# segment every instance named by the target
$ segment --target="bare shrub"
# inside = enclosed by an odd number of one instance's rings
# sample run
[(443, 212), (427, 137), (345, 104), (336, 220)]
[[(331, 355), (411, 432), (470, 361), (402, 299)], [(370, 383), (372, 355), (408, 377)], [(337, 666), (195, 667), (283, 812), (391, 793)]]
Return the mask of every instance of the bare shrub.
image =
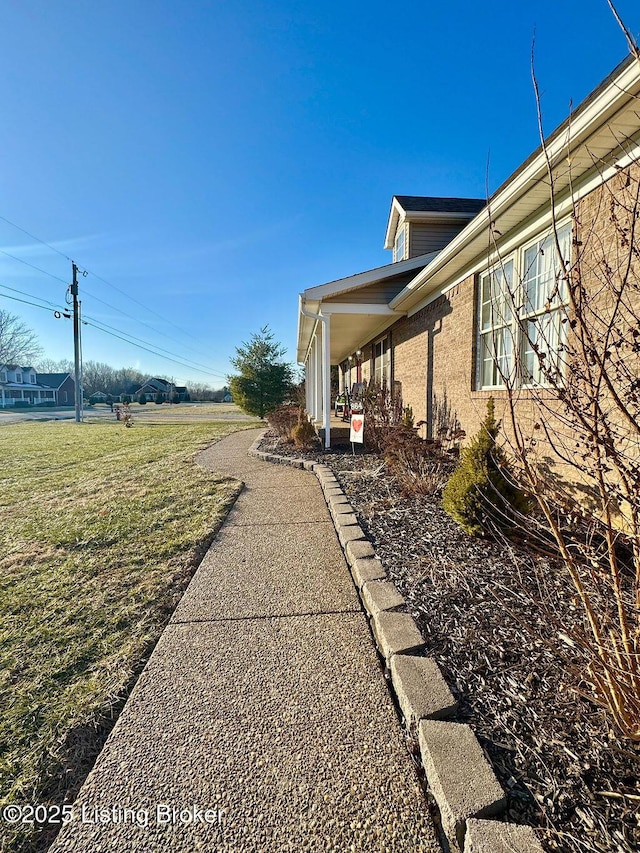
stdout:
[(279, 438), (288, 443), (292, 443), (292, 430), (298, 424), (299, 418), (300, 407), (296, 405), (283, 405), (266, 414), (266, 418), (271, 428), (275, 431)]
[(403, 494), (408, 496), (437, 494), (444, 486), (450, 473), (451, 464), (444, 453), (439, 442), (425, 440), (419, 437), (414, 429), (402, 425), (387, 433), (384, 455), (388, 470), (395, 478)]
[[(530, 260), (542, 270), (537, 280), (544, 283), (543, 305), (533, 320), (527, 281), (509, 281), (508, 310), (528, 358), (501, 376), (506, 389), (508, 426), (505, 434), (525, 488), (536, 500), (542, 515), (542, 524), (526, 531), (546, 546), (551, 538), (575, 589), (576, 620), (558, 632), (558, 644), (569, 645), (582, 681), (580, 689), (606, 711), (624, 736), (640, 742), (640, 254), (637, 231), (640, 208), (640, 167), (636, 160), (603, 183), (584, 203), (573, 201), (570, 234), (553, 219), (552, 235)], [(541, 132), (554, 216), (556, 208), (555, 186), (557, 159), (553, 162)], [(631, 145), (619, 142), (621, 156), (631, 152)], [(568, 142), (564, 162), (571, 162), (571, 146)], [(500, 248), (494, 234), (494, 249)]]

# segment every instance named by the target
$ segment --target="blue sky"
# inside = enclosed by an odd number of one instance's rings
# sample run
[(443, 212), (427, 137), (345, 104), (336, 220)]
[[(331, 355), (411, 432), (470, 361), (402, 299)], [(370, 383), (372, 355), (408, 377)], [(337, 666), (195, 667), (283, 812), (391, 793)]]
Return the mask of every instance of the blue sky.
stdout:
[[(172, 353), (178, 362), (196, 362), (207, 370), (167, 361), (86, 325), (83, 330), (84, 358), (221, 387), (236, 346), (267, 323), (294, 360), (298, 293), (306, 288), (392, 261), (382, 246), (391, 197), (395, 194), (485, 197), (488, 157), (490, 191), (496, 189), (539, 144), (530, 72), (531, 41), (536, 31), (536, 63), (548, 133), (626, 56), (626, 44), (604, 0), (418, 3), (286, 0), (110, 0), (101, 4), (76, 0), (3, 0), (0, 17), (0, 307), (18, 314), (36, 331), (49, 358), (73, 358), (71, 322), (5, 296), (62, 304), (73, 260), (90, 274), (79, 280), (84, 316)], [(618, 0), (618, 10), (636, 36), (640, 31), (638, 0)], [(9, 223), (50, 244), (50, 249)]]

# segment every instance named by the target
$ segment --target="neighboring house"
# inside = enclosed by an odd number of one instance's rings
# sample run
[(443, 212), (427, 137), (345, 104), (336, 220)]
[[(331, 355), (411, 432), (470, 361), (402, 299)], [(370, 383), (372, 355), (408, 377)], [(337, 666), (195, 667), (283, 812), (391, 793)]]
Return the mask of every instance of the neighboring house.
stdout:
[[(507, 398), (503, 378), (507, 373), (519, 377), (520, 405), (526, 405), (528, 387), (541, 385), (540, 372), (530, 342), (543, 327), (549, 341), (557, 325), (556, 345), (564, 333), (559, 323), (558, 299), (550, 308), (547, 290), (559, 263), (552, 232), (552, 214), (546, 153), (554, 166), (555, 214), (560, 247), (565, 260), (571, 260), (581, 237), (572, 232), (572, 212), (583, 233), (592, 233), (606, 249), (611, 219), (611, 193), (622, 193), (625, 184), (640, 177), (640, 109), (640, 65), (632, 56), (620, 65), (546, 141), (547, 152), (540, 148), (487, 200), (394, 196), (388, 221), (384, 247), (393, 251), (393, 264), (307, 289), (300, 295), (297, 358), (305, 365), (307, 410), (324, 432), (326, 447), (330, 440), (330, 366), (339, 364), (340, 390), (357, 382), (385, 381), (401, 393), (404, 404), (412, 406), (415, 418), (426, 422), (423, 435), (432, 437), (445, 410), (469, 436), (477, 431), (490, 395), (499, 404)], [(525, 295), (519, 311), (531, 334), (525, 341), (516, 321), (501, 311), (507, 282), (519, 282)], [(595, 295), (595, 272), (589, 282)]]
[(141, 394), (144, 394), (147, 401), (150, 402), (155, 401), (157, 394), (161, 394), (164, 400), (170, 400), (174, 392), (181, 402), (187, 400), (189, 396), (187, 386), (177, 386), (167, 380), (160, 378), (152, 378), (136, 389), (133, 395), (135, 399), (139, 399)]
[(37, 374), (39, 384), (53, 390), (56, 405), (63, 406), (75, 406), (75, 381), (69, 372), (64, 373), (41, 373)]
[(0, 407), (5, 408), (20, 405), (37, 405), (43, 403), (55, 403), (55, 391), (49, 387), (45, 387), (46, 383), (41, 383), (41, 378), (31, 366), (26, 367), (12, 364), (0, 364)]

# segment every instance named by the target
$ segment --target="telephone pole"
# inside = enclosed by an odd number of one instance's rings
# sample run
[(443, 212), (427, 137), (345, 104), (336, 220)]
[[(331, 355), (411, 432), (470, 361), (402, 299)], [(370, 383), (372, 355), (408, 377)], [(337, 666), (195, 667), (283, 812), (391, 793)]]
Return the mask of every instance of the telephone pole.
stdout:
[(81, 370), (80, 333), (80, 322), (78, 296), (77, 265), (72, 261), (73, 280), (70, 289), (73, 300), (73, 323), (74, 345), (75, 392), (75, 419), (76, 423), (82, 422), (82, 393)]

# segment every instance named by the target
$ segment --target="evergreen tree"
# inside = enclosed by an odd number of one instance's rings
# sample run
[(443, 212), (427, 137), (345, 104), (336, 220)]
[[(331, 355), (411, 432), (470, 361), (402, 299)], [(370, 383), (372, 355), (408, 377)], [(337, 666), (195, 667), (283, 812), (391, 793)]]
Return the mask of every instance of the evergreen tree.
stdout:
[(480, 429), (467, 448), (463, 449), (460, 462), (443, 491), (442, 507), (468, 534), (481, 535), (487, 531), (492, 523), (507, 532), (512, 525), (514, 513), (526, 513), (529, 508), (529, 500), (515, 484), (503, 450), (496, 442), (499, 426), (495, 418), (494, 399), (490, 398), (487, 403), (487, 414)]
[(242, 346), (236, 348), (236, 356), (231, 359), (231, 364), (240, 373), (229, 378), (231, 392), (236, 403), (247, 413), (263, 418), (265, 414), (283, 403), (290, 393), (293, 380), (293, 367), (281, 359), (287, 350), (274, 340), (273, 334), (266, 325), (259, 333), (254, 333), (248, 343), (243, 342)]

